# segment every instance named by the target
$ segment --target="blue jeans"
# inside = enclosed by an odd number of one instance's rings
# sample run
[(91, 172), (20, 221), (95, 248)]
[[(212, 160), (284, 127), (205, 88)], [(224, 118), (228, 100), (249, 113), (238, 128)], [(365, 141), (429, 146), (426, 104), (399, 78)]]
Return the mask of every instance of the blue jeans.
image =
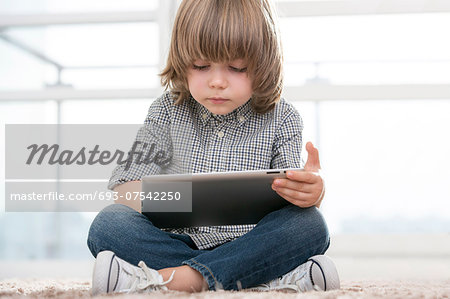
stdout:
[(184, 234), (176, 234), (163, 231), (153, 225), (147, 217), (124, 205), (114, 204), (103, 209), (96, 217), (91, 225), (87, 242), (91, 252), (95, 258), (100, 251), (109, 250), (115, 252), (117, 256), (135, 265), (142, 259), (149, 267), (157, 270), (169, 267), (187, 265), (201, 273), (208, 284), (210, 290), (222, 289), (229, 290), (235, 290), (252, 287), (269, 281), (290, 271), (306, 261), (310, 257), (318, 254), (322, 254), (329, 248), (329, 234), (325, 221), (317, 208), (313, 207), (304, 209), (293, 205), (289, 205), (281, 209), (268, 214), (248, 233), (234, 240), (208, 250), (199, 250), (190, 237)]

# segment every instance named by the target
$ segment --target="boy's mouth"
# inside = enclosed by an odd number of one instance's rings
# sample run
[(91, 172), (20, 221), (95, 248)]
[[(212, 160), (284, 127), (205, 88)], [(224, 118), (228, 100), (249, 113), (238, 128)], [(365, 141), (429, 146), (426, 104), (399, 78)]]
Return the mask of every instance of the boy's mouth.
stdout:
[(228, 99), (217, 97), (214, 97), (206, 99), (215, 104), (221, 104), (230, 100)]

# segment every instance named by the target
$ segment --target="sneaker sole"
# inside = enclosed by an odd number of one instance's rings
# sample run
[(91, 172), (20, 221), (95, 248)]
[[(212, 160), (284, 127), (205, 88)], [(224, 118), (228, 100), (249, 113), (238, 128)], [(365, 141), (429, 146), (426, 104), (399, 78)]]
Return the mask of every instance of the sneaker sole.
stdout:
[(308, 259), (308, 261), (311, 261), (310, 276), (313, 285), (319, 287), (321, 290), (326, 291), (338, 289), (340, 288), (340, 282), (337, 270), (334, 263), (331, 259), (324, 255), (317, 255)]
[[(92, 289), (91, 293), (94, 297), (96, 295), (103, 294), (113, 292), (115, 288), (119, 278), (112, 278), (111, 273), (113, 269), (114, 263), (115, 253), (111, 251), (103, 251), (98, 254), (94, 266), (92, 282)], [(113, 282), (112, 279), (115, 280), (112, 288), (111, 285)], [(119, 273), (118, 269), (116, 272)]]

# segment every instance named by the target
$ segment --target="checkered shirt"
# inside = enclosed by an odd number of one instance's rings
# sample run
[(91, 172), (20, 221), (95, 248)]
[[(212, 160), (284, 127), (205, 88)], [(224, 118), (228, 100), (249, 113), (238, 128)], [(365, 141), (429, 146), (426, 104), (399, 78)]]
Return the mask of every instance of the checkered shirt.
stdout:
[[(294, 107), (282, 98), (272, 111), (262, 114), (256, 113), (252, 107), (249, 101), (226, 115), (214, 115), (192, 98), (179, 105), (174, 105), (174, 97), (170, 92), (166, 92), (152, 103), (143, 126), (138, 132), (135, 140), (140, 142), (136, 150), (146, 151), (142, 144), (157, 144), (153, 152), (161, 151), (164, 155), (171, 158), (171, 162), (166, 165), (159, 163), (134, 163), (126, 170), (124, 165), (117, 166), (114, 170), (108, 186), (111, 189), (120, 184), (130, 181), (140, 180), (143, 176), (166, 173), (188, 173), (211, 172), (303, 167), (303, 161), (301, 157), (303, 124), (300, 116)], [(208, 249), (238, 238), (251, 230), (256, 225), (235, 225), (166, 229), (175, 233), (183, 233), (190, 236), (199, 249)]]

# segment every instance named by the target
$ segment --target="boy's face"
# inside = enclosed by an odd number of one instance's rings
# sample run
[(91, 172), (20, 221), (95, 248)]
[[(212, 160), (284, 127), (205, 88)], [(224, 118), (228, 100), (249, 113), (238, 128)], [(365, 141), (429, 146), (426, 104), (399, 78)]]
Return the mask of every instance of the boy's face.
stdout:
[(187, 78), (190, 92), (194, 99), (206, 108), (212, 113), (222, 115), (226, 114), (231, 112), (248, 101), (252, 95), (251, 79), (248, 77), (246, 61), (239, 59), (226, 63), (214, 63), (202, 60), (195, 60), (192, 66), (189, 68)]

